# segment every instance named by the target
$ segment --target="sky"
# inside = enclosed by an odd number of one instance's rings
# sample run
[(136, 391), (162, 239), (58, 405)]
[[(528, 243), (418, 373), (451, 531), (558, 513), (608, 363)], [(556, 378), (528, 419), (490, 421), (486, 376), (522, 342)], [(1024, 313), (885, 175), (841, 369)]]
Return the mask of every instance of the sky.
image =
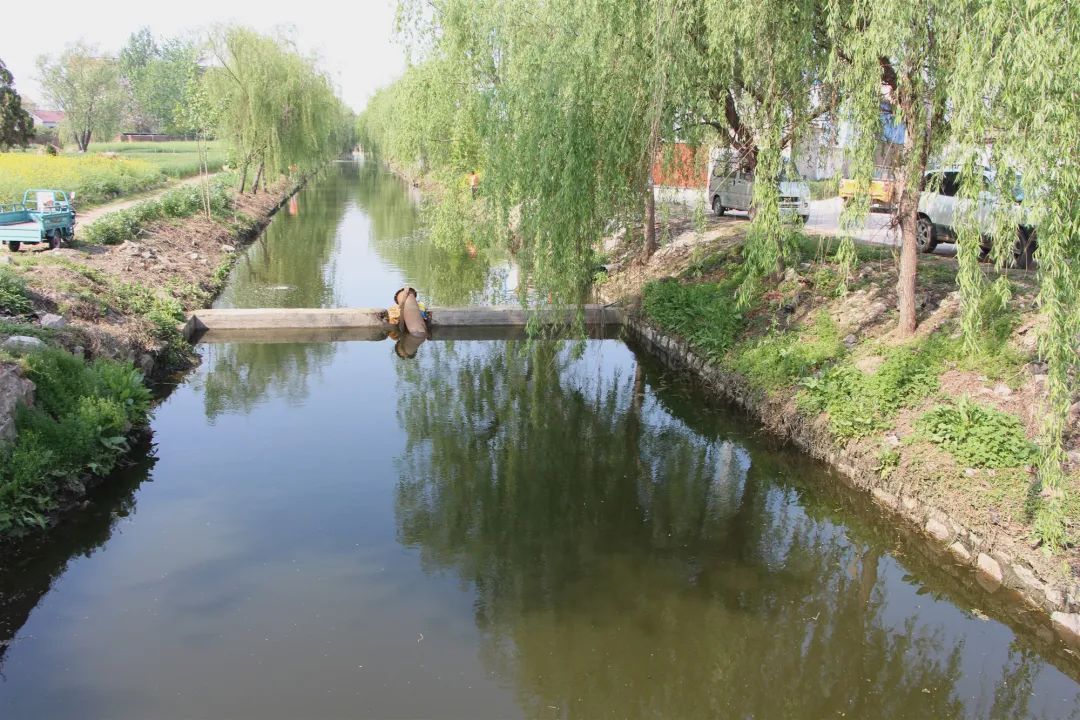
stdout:
[(393, 34), (396, 0), (293, 0), (184, 0), (172, 3), (139, 3), (99, 0), (87, 5), (84, 1), (50, 0), (47, 30), (42, 26), (8, 22), (0, 23), (0, 57), (14, 75), (16, 90), (47, 108), (37, 80), (36, 58), (45, 51), (42, 41), (48, 39), (50, 53), (57, 54), (66, 43), (83, 40), (109, 54), (118, 53), (130, 34), (147, 25), (156, 37), (178, 36), (228, 22), (246, 25), (264, 33), (291, 26), (301, 51), (317, 56), (347, 104), (359, 113), (375, 90), (393, 81), (405, 68), (405, 49)]

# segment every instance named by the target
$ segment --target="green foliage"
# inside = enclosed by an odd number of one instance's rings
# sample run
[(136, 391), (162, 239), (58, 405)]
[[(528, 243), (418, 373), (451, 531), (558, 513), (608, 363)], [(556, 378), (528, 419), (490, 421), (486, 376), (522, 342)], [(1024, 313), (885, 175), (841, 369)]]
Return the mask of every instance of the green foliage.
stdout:
[(936, 406), (923, 415), (917, 422), (916, 427), (922, 436), (945, 449), (964, 465), (985, 468), (1012, 468), (1028, 465), (1037, 458), (1037, 449), (1026, 437), (1022, 424), (1016, 417), (976, 403), (965, 397), (955, 402)]
[(12, 146), (26, 147), (33, 135), (34, 123), (28, 112), (22, 106), (22, 98), (14, 88), (14, 77), (1, 59), (0, 61), (0, 149), (5, 149)]
[(120, 70), (130, 91), (127, 105), (129, 121), (137, 131), (175, 133), (184, 129), (176, 116), (184, 101), (188, 78), (195, 69), (200, 50), (193, 42), (177, 39), (167, 39), (159, 43), (146, 27), (131, 35), (120, 55)]
[(791, 385), (797, 380), (823, 367), (843, 355), (845, 349), (838, 327), (827, 312), (819, 312), (813, 324), (799, 331), (774, 332), (749, 343), (744, 347), (736, 348), (733, 368), (748, 378), (756, 387), (767, 390), (774, 390)]
[(901, 456), (899, 451), (895, 449), (884, 449), (878, 456), (878, 464), (876, 469), (882, 479), (886, 479), (892, 475), (899, 466)]
[(885, 356), (879, 368), (872, 374), (864, 373), (849, 360), (834, 365), (817, 376), (806, 378), (800, 383), (802, 387), (797, 399), (800, 410), (812, 413), (827, 412), (831, 431), (840, 438), (858, 438), (886, 428), (899, 409), (914, 405), (937, 390), (948, 343), (942, 338), (936, 336), (921, 342), (892, 349)]
[(744, 326), (744, 317), (736, 306), (735, 289), (738, 285), (738, 280), (730, 280), (723, 283), (682, 284), (674, 281), (653, 282), (646, 286), (643, 295), (643, 308), (647, 316), (661, 327), (684, 338), (711, 360), (721, 359), (732, 346)]
[[(158, 198), (141, 202), (132, 207), (106, 214), (89, 225), (83, 233), (88, 243), (111, 245), (138, 238), (150, 223), (163, 219), (188, 217), (203, 211), (206, 198), (203, 194), (203, 188), (197, 185), (186, 185), (169, 191)], [(211, 181), (209, 194), (211, 213), (221, 215), (231, 206), (230, 176), (216, 177)]]
[(292, 168), (311, 170), (352, 146), (353, 117), (336, 95), (329, 79), (310, 59), (302, 56), (286, 40), (265, 36), (244, 28), (230, 27), (215, 33), (210, 37), (209, 50), (215, 61), (200, 80), (222, 137), (230, 141), (238, 156), (241, 190), (245, 185), (250, 169), (265, 180), (267, 173), (288, 171)]
[(29, 355), (24, 361), (27, 376), (36, 384), (36, 406), (20, 409), (16, 419), (18, 434), (14, 443), (0, 448), (0, 533), (20, 532), (30, 527), (43, 525), (45, 517), (75, 480), (84, 473), (105, 474), (113, 468), (118, 458), (127, 448), (126, 435), (131, 427), (145, 424), (151, 398), (141, 375), (132, 365), (99, 358), (90, 365), (63, 350), (51, 348)]
[(56, 107), (64, 111), (65, 119), (62, 126), (74, 139), (80, 150), (86, 151), (93, 136), (110, 136), (118, 129), (124, 95), (117, 61), (99, 48), (81, 43), (68, 44), (58, 57), (41, 56), (38, 60), (40, 81), (47, 97)]
[(839, 192), (839, 178), (831, 178), (827, 179), (806, 181), (810, 191), (810, 199), (817, 200), (832, 198), (837, 196)]
[(31, 304), (26, 291), (26, 282), (22, 277), (6, 267), (0, 267), (0, 315), (14, 316), (28, 314), (31, 310)]

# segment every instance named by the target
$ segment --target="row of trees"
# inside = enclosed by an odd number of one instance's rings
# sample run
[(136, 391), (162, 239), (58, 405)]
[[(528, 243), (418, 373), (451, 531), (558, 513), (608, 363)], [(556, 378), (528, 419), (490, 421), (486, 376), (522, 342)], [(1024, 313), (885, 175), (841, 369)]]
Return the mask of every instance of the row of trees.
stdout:
[[(66, 113), (62, 132), (84, 152), (92, 140), (111, 136), (119, 129), (189, 135), (202, 139), (218, 136), (231, 142), (241, 172), (241, 190), (246, 186), (250, 172), (264, 185), (267, 173), (312, 167), (351, 146), (354, 132), (352, 114), (337, 96), (328, 77), (287, 38), (264, 36), (239, 26), (216, 29), (206, 39), (157, 39), (145, 28), (133, 34), (116, 58), (82, 42), (69, 45), (59, 55), (39, 57), (40, 80), (49, 102)], [(0, 66), (5, 116), (23, 117), (23, 123), (4, 136), (5, 144), (25, 145), (31, 139), (29, 117), (16, 115), (21, 101), (13, 89), (10, 74)]]
[[(756, 172), (754, 217), (744, 251), (749, 272), (741, 295), (743, 303), (792, 256), (793, 232), (780, 221), (776, 182), (784, 153), (815, 125), (852, 128), (851, 165), (857, 180), (867, 189), (882, 129), (882, 104), (906, 130), (899, 156), (899, 224), (903, 240), (898, 274), (898, 336), (916, 332), (917, 204), (930, 162), (958, 163), (965, 171), (961, 194), (974, 200), (983, 188), (982, 164), (988, 151), (1003, 198), (1022, 183), (1026, 221), (1037, 227), (1041, 307), (1046, 320), (1040, 352), (1050, 366), (1051, 419), (1047, 423), (1042, 477), (1052, 505), (1059, 502), (1063, 431), (1076, 369), (1080, 272), (1080, 165), (1075, 151), (1080, 135), (1080, 5), (1064, 0), (913, 0), (899, 4), (867, 0), (591, 0), (402, 0), (400, 18), (416, 56), (406, 76), (374, 97), (358, 123), (364, 149), (449, 179), (480, 169), (495, 240), (514, 245), (527, 280), (560, 301), (572, 302), (590, 273), (592, 245), (616, 220), (630, 226), (647, 217), (641, 252), (648, 257), (656, 247), (648, 166), (664, 141), (730, 146), (743, 166)], [(1008, 284), (979, 261), (982, 235), (972, 213), (961, 221), (959, 256), (965, 335), (975, 345), (982, 334), (987, 293), (1007, 302)], [(992, 240), (992, 255), (999, 271), (1011, 260), (1018, 234), (1013, 204), (1003, 202)], [(865, 195), (845, 212), (844, 225), (860, 224), (870, 201)], [(856, 255), (850, 237), (841, 244), (839, 257), (850, 267)], [(1062, 540), (1060, 522), (1039, 530), (1049, 542)]]

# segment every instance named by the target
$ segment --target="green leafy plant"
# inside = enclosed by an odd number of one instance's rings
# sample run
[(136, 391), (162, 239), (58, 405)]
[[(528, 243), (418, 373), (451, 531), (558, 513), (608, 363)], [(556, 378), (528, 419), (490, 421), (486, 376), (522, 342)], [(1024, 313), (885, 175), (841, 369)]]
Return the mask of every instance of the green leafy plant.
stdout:
[(948, 346), (944, 338), (935, 336), (922, 342), (890, 350), (876, 373), (866, 374), (848, 361), (832, 366), (818, 376), (804, 379), (800, 384), (802, 388), (797, 398), (799, 408), (805, 412), (815, 413), (826, 412), (829, 417), (830, 429), (840, 438), (858, 438), (886, 428), (900, 408), (912, 406), (936, 390)]
[(789, 385), (838, 358), (845, 352), (845, 347), (840, 337), (839, 328), (828, 313), (820, 312), (813, 323), (799, 331), (772, 333), (751, 343), (740, 351), (737, 347), (734, 368), (749, 379), (754, 385), (765, 390), (774, 390)]
[(8, 268), (0, 267), (0, 314), (9, 315), (23, 315), (31, 312), (32, 308), (26, 289), (26, 284), (24, 279)]
[(720, 359), (732, 345), (744, 326), (743, 314), (736, 308), (735, 291), (739, 281), (729, 280), (722, 283), (706, 283), (685, 285), (674, 281), (655, 282), (646, 286), (643, 295), (643, 308), (647, 316), (663, 328), (683, 337), (712, 360)]
[(1026, 437), (1022, 424), (1016, 417), (976, 403), (966, 396), (954, 402), (936, 406), (923, 415), (917, 422), (916, 426), (921, 436), (945, 449), (959, 462), (967, 466), (987, 468), (1013, 468), (1027, 465), (1035, 461), (1038, 450)]
[(131, 427), (145, 424), (151, 401), (150, 393), (143, 383), (143, 376), (130, 364), (100, 358), (89, 364), (61, 349), (50, 348), (28, 355), (24, 361), (25, 373), (36, 384), (36, 405), (20, 408), (16, 418), (18, 433), (13, 444), (0, 448), (0, 533), (17, 532), (40, 525), (70, 485), (68, 481), (88, 472), (100, 475), (109, 472), (128, 447), (126, 436)]

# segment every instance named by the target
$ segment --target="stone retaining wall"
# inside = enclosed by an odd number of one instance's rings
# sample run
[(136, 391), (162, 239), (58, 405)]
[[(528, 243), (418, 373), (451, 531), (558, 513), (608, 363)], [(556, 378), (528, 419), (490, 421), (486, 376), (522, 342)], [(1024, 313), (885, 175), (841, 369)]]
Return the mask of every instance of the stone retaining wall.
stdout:
[(1062, 637), (1074, 643), (1080, 643), (1080, 582), (1047, 577), (1023, 557), (1042, 552), (1004, 534), (989, 537), (978, 534), (956, 522), (940, 509), (907, 492), (900, 479), (883, 480), (876, 468), (876, 457), (857, 455), (833, 440), (823, 421), (806, 419), (796, 412), (792, 402), (773, 400), (752, 388), (744, 377), (724, 370), (693, 351), (688, 343), (653, 327), (640, 317), (631, 315), (626, 318), (625, 326), (629, 335), (671, 368), (689, 371), (712, 392), (737, 404), (760, 419), (769, 429), (792, 442), (809, 455), (830, 464), (853, 486), (871, 494), (876, 503), (915, 527), (947, 551), (956, 562), (976, 569), (980, 585), (990, 593), (1005, 587), (1015, 591), (1028, 602), (1051, 615), (1053, 625)]

